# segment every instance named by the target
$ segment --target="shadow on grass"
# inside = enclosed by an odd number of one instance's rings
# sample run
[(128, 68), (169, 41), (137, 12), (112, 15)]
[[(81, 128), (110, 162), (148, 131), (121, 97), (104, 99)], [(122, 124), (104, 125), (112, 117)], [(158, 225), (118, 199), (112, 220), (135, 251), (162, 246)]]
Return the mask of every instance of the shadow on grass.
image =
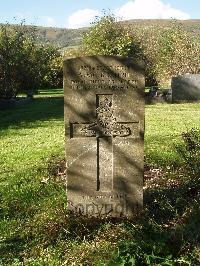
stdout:
[(18, 128), (23, 127), (30, 127), (34, 126), (33, 123), (34, 123), (51, 120), (53, 119), (58, 120), (62, 120), (64, 115), (64, 103), (63, 96), (61, 97), (51, 97), (39, 98), (35, 98), (30, 104), (22, 106), (17, 106), (12, 109), (6, 110), (0, 112), (0, 130), (4, 130), (10, 127)]
[(200, 210), (199, 206), (200, 202), (199, 185), (195, 187), (189, 183), (188, 184), (184, 184), (179, 187), (161, 188), (150, 189), (144, 193), (145, 208), (139, 219), (131, 222), (129, 220), (126, 224), (126, 230), (130, 231), (133, 238), (126, 241), (119, 241), (117, 250), (112, 257), (109, 265), (118, 265), (123, 262), (127, 266), (130, 261), (134, 261), (136, 265), (199, 265), (198, 253), (195, 254), (195, 248), (197, 248), (200, 242), (200, 229), (199, 225), (200, 221)]
[[(55, 204), (45, 207), (46, 212), (37, 213), (26, 221), (23, 231), (18, 230), (16, 233), (6, 239), (3, 243), (1, 250), (6, 262), (10, 262), (16, 257), (23, 261), (23, 254), (29, 257), (33, 253), (37, 252), (37, 245), (44, 249), (58, 244), (60, 241), (67, 244), (62, 244), (62, 252), (65, 253), (68, 246), (69, 242), (74, 243), (78, 241), (80, 245), (86, 241), (98, 241), (105, 240), (109, 242), (115, 241), (117, 250), (110, 258), (111, 265), (119, 265), (122, 259), (127, 263), (133, 257), (138, 265), (155, 265), (169, 261), (174, 263), (175, 261), (184, 256), (189, 256), (200, 241), (200, 234), (199, 221), (200, 217), (199, 202), (199, 185), (192, 189), (189, 183), (177, 187), (173, 187), (157, 189), (149, 189), (144, 193), (145, 205), (144, 210), (132, 220), (122, 219), (109, 219), (91, 218), (67, 211), (64, 196), (59, 199), (56, 197)], [(147, 264), (147, 259), (152, 261), (152, 264)], [(176, 265), (174, 264), (159, 264), (162, 265)], [(191, 259), (195, 261), (195, 258)]]

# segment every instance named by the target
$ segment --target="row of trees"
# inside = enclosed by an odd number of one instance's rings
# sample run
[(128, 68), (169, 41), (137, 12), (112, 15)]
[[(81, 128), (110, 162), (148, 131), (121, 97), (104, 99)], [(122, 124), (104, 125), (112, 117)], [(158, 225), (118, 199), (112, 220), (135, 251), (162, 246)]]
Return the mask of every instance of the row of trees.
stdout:
[[(200, 73), (200, 36), (194, 36), (190, 34), (176, 21), (172, 21), (170, 26), (164, 28), (157, 26), (145, 28), (139, 27), (130, 27), (121, 23), (116, 23), (115, 17), (111, 15), (106, 15), (100, 19), (94, 22), (89, 31), (84, 35), (82, 45), (76, 49), (69, 49), (65, 51), (64, 57), (91, 55), (118, 55), (144, 59), (146, 68), (146, 77), (147, 85), (162, 85), (167, 84), (171, 77), (175, 75), (187, 73)], [(63, 58), (56, 48), (47, 44), (39, 44), (35, 32), (34, 27), (27, 27), (22, 24), (19, 26), (1, 25), (0, 29), (0, 98), (4, 98), (8, 99), (22, 92), (31, 95), (39, 89), (49, 87), (61, 87), (63, 78), (62, 69), (62, 64)]]
[(155, 85), (158, 83), (161, 85), (166, 85), (173, 76), (186, 73), (200, 73), (200, 36), (195, 36), (187, 32), (181, 24), (174, 19), (167, 27), (162, 27), (158, 25), (146, 28), (144, 27), (134, 27), (121, 23), (116, 23), (115, 17), (111, 15), (107, 15), (94, 22), (89, 32), (84, 35), (82, 46), (75, 50), (68, 50), (66, 53), (67, 56), (98, 55), (116, 55), (129, 56), (135, 58), (140, 58), (145, 61), (146, 69), (146, 76), (147, 84), (151, 85)]
[(49, 45), (44, 45), (38, 44), (34, 28), (32, 27), (27, 27), (22, 24), (19, 26), (1, 25), (0, 32), (0, 98), (10, 99), (20, 93), (25, 93), (30, 96), (40, 88), (49, 87), (62, 86), (62, 58), (57, 49)]

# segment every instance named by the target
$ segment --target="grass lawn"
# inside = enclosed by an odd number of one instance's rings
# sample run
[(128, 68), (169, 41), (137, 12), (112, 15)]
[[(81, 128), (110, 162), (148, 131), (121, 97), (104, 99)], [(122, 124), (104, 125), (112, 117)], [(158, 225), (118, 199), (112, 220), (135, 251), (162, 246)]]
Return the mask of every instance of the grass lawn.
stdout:
[(200, 104), (196, 103), (188, 103), (184, 104), (165, 104), (147, 105), (145, 109), (145, 146), (146, 162), (149, 164), (156, 165), (159, 167), (163, 166), (171, 165), (180, 163), (179, 158), (176, 152), (175, 146), (181, 141), (181, 133), (189, 130), (192, 128), (200, 128)]
[[(114, 221), (89, 221), (80, 217), (69, 217), (66, 210), (66, 200), (64, 184), (58, 175), (52, 173), (64, 156), (64, 136), (63, 103), (62, 89), (40, 91), (33, 101), (29, 104), (0, 112), (0, 249), (0, 265), (199, 265), (190, 263), (200, 263), (200, 248), (199, 244), (200, 232), (196, 224), (198, 220), (197, 216), (198, 210), (193, 198), (191, 204), (192, 212), (188, 213), (187, 197), (181, 199), (177, 204), (176, 195), (181, 195), (183, 189), (174, 191), (171, 187), (167, 188), (147, 190), (143, 218), (133, 222), (126, 221), (118, 223)], [(181, 166), (182, 160), (176, 151), (176, 145), (181, 142), (181, 133), (195, 127), (199, 128), (200, 104), (158, 104), (146, 106), (145, 123), (145, 160), (147, 165), (156, 168), (168, 169)], [(134, 264), (134, 260), (139, 261), (144, 259), (147, 264)], [(158, 198), (163, 205), (156, 205)], [(176, 180), (176, 174), (172, 175)]]

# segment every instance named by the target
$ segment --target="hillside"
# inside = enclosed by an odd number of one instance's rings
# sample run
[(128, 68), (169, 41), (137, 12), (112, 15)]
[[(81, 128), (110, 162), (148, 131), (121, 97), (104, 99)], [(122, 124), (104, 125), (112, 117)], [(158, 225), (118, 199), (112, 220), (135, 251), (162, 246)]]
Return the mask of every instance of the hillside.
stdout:
[(40, 27), (36, 27), (36, 29), (38, 36), (39, 41), (46, 43), (52, 43), (52, 44), (57, 46), (60, 48), (61, 48), (80, 45), (82, 38), (83, 33), (84, 33), (88, 30), (87, 28), (75, 29), (54, 28)]
[[(172, 20), (166, 19), (146, 19), (142, 20), (138, 19), (140, 20), (131, 20), (122, 22), (122, 24), (124, 24), (128, 26), (129, 27), (153, 27), (157, 26), (164, 27), (169, 27), (171, 23)], [(179, 21), (188, 32), (196, 34), (200, 34), (200, 19), (196, 19), (194, 20), (185, 20)]]
[[(80, 45), (82, 38), (83, 33), (87, 32), (89, 28), (71, 29), (60, 28), (46, 27), (42, 27), (36, 26), (35, 29), (38, 36), (38, 38), (39, 42), (46, 43), (51, 43), (61, 49), (64, 48), (68, 48), (68, 47)], [(171, 22), (171, 20), (159, 20), (155, 19), (149, 20), (143, 20), (137, 19), (139, 20), (132, 20), (120, 22), (121, 23), (126, 27), (132, 30), (135, 27), (140, 28), (157, 27), (155, 26), (164, 27), (169, 27)], [(185, 29), (190, 33), (196, 35), (200, 35), (200, 19), (195, 19), (197, 20), (188, 20), (180, 21)], [(26, 26), (29, 27), (31, 26)]]
[[(40, 43), (50, 43), (62, 49), (62, 48), (67, 47), (80, 45), (82, 38), (83, 33), (85, 33), (88, 29), (89, 28), (71, 29), (60, 28), (50, 27), (34, 26), (26, 25), (26, 27), (30, 30), (34, 28), (37, 38)], [(8, 24), (8, 27), (15, 28), (20, 26), (15, 24)], [(0, 26), (2, 25), (1, 23)]]

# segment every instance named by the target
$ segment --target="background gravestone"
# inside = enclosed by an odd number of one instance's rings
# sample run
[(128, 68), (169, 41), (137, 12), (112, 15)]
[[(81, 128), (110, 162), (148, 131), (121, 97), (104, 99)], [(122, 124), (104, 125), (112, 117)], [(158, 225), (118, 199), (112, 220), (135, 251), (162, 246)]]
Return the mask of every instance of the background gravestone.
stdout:
[(182, 76), (173, 77), (171, 82), (172, 94), (172, 102), (185, 102), (200, 101), (200, 74), (186, 74)]
[(66, 149), (67, 171), (67, 190), (68, 208), (76, 212), (80, 212), (87, 215), (98, 216), (108, 216), (117, 217), (124, 216), (131, 217), (143, 203), (143, 149), (144, 127), (144, 85), (143, 62), (132, 61), (134, 59), (114, 56), (93, 56), (70, 59), (64, 61), (64, 83), (65, 115)]

